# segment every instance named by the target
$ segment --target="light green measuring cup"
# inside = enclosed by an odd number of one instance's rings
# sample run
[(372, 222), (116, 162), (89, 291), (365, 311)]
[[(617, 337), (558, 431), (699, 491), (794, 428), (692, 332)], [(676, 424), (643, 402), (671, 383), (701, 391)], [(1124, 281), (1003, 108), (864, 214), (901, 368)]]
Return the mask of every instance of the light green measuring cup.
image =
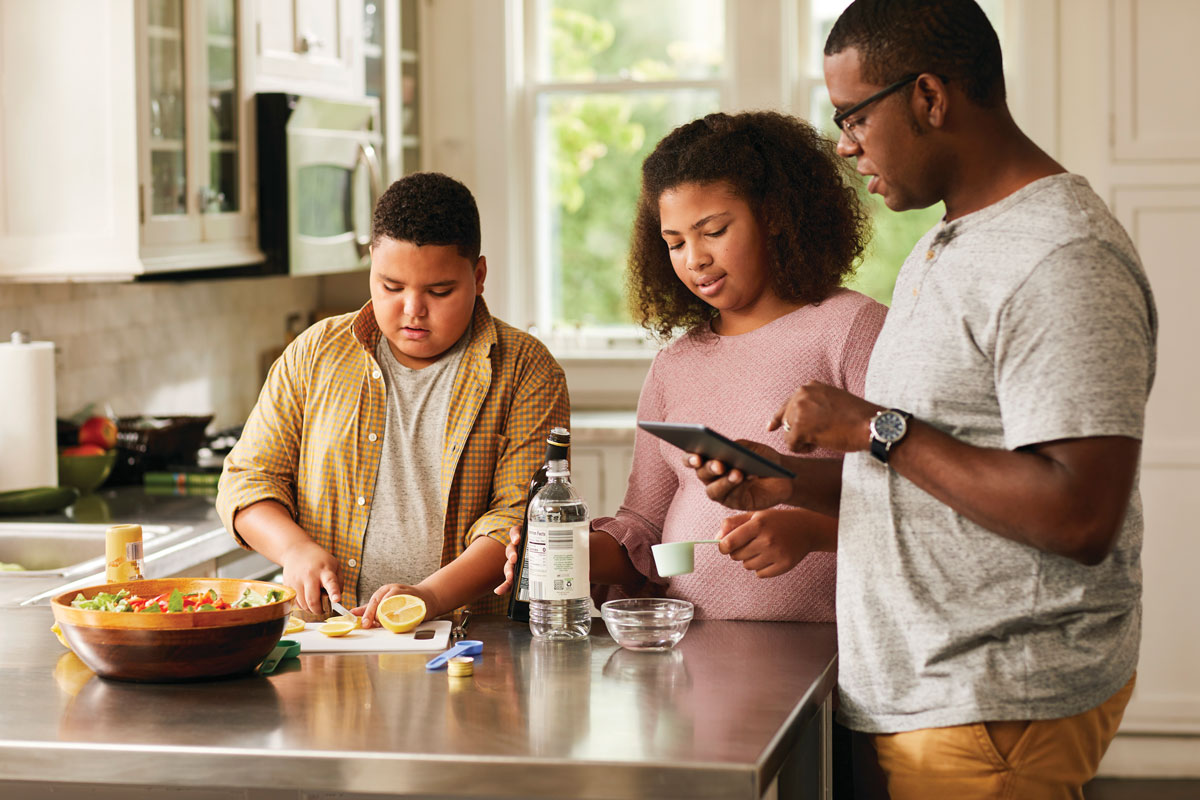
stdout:
[(716, 544), (720, 540), (697, 540), (690, 541), (656, 544), (651, 548), (657, 570), (660, 576), (669, 577), (694, 572), (694, 545), (699, 544), (711, 543)]

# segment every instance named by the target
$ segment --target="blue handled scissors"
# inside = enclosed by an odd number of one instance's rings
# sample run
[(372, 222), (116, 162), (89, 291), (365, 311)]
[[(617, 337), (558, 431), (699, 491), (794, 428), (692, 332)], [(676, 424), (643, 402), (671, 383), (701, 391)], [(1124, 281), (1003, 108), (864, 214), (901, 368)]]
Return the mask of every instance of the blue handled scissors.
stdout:
[(452, 647), (428, 661), (426, 665), (426, 670), (436, 670), (445, 667), (449, 659), (456, 656), (473, 656), (482, 653), (483, 641), (475, 640), (461, 640)]

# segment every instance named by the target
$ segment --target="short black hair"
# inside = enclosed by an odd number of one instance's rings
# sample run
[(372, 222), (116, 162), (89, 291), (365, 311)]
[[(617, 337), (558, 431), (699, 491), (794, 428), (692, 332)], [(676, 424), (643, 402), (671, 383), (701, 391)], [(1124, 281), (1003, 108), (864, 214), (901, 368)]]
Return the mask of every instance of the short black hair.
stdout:
[(641, 192), (636, 211), (626, 281), (633, 318), (661, 339), (668, 339), (674, 331), (695, 329), (719, 313), (687, 288), (674, 272), (666, 242), (662, 239), (659, 199), (663, 193), (686, 183), (725, 187), (748, 204), (760, 224), (765, 241), (772, 289), (784, 302), (820, 303), (850, 275), (870, 236), (870, 223), (853, 187), (858, 178), (848, 161), (837, 156), (834, 143), (802, 119), (772, 111), (755, 111), (736, 114), (714, 113), (676, 128), (660, 142), (643, 163)]
[(832, 28), (825, 44), (824, 55), (831, 56), (851, 48), (859, 50), (863, 80), (882, 86), (888, 85), (911, 74), (934, 73), (946, 80), (959, 82), (968, 98), (980, 106), (991, 108), (1002, 106), (1006, 99), (1001, 49), (998, 37), (985, 13), (974, 0), (856, 0), (845, 9)]
[(455, 246), (460, 256), (474, 264), (479, 258), (481, 246), (480, 219), (476, 202), (470, 190), (462, 183), (442, 173), (426, 172), (410, 174), (395, 182), (381, 195), (376, 203), (372, 220), (371, 241), (373, 247), (383, 237), (410, 242), (416, 245)]

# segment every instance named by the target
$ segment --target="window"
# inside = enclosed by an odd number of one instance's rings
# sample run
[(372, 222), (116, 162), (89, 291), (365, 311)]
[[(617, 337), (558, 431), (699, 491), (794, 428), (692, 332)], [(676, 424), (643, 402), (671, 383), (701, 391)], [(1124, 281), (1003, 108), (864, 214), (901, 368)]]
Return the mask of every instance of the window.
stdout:
[[(643, 159), (672, 127), (712, 111), (770, 107), (804, 116), (834, 135), (821, 68), (823, 45), (829, 29), (849, 0), (598, 0), (509, 0), (516, 12), (520, 43), (510, 47), (518, 65), (514, 82), (514, 161), (508, 173), (522, 188), (509, 197), (515, 243), (512, 253), (528, 270), (510, 292), (505, 308), (513, 322), (535, 326), (558, 353), (597, 350), (642, 340), (628, 313), (624, 291), (624, 272)], [(943, 215), (942, 206), (897, 215), (867, 193), (863, 183), (863, 199), (872, 209), (876, 227), (872, 245), (850, 286), (888, 303), (896, 273), (915, 241)], [(981, 0), (1004, 40), (1000, 15), (1006, 0)]]
[(680, 124), (724, 107), (729, 99), (725, 0), (616, 0), (532, 0), (527, 3), (527, 108), (531, 111), (532, 234), (537, 283), (534, 312), (542, 330), (578, 345), (581, 331), (632, 329), (623, 291), (625, 261), (640, 182), (640, 164), (663, 136)]

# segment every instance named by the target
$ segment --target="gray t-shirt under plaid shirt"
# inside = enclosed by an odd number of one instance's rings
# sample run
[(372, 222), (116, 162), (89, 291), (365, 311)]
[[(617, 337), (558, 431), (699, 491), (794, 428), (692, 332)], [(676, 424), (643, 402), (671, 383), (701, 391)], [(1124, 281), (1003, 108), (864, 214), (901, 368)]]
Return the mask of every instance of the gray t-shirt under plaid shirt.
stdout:
[(440, 492), (444, 434), (454, 382), (471, 334), (470, 326), (457, 343), (436, 362), (416, 370), (400, 364), (381, 335), (375, 356), (381, 367), (387, 394), (387, 406), (384, 439), (372, 506), (365, 531), (357, 597), (364, 605), (381, 585), (392, 583), (415, 585), (439, 569), (443, 552), (445, 515)]
[[(865, 453), (854, 453), (844, 463), (837, 573), (841, 717), (850, 728), (871, 732), (895, 732), (992, 720), (1051, 719), (1080, 713), (1103, 702), (1126, 683), (1136, 666), (1140, 638), (1142, 507), (1136, 487), (1112, 554), (1100, 565), (1088, 566), (1001, 537), (968, 520)], [(1105, 436), (1142, 437), (1144, 409), (1154, 374), (1156, 321), (1153, 299), (1137, 254), (1124, 231), (1083, 177), (1061, 174), (1039, 180), (986, 208), (935, 228), (919, 241), (898, 275), (892, 306), (872, 354), (864, 394), (872, 402), (903, 410), (972, 446), (1011, 449), (1066, 438)]]

